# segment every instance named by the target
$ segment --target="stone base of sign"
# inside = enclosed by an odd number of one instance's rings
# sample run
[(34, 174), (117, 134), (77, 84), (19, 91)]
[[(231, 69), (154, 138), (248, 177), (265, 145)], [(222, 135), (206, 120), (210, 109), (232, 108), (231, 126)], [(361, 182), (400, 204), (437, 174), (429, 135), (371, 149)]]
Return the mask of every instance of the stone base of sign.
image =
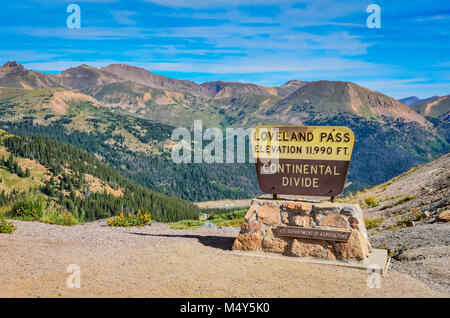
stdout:
[(387, 250), (383, 249), (373, 249), (368, 259), (364, 261), (348, 260), (332, 260), (304, 257), (288, 257), (278, 253), (273, 253), (261, 251), (245, 251), (235, 250), (229, 253), (234, 255), (248, 257), (252, 257), (272, 259), (280, 259), (280, 260), (297, 262), (309, 264), (328, 265), (358, 269), (373, 273), (377, 273), (386, 278), (390, 263), (390, 259), (387, 254)]
[(245, 216), (245, 221), (233, 245), (233, 250), (250, 251), (257, 251), (283, 254), (288, 256), (312, 258), (326, 260), (367, 262), (373, 250), (369, 242), (361, 208), (356, 204), (343, 204), (339, 203), (264, 199), (253, 199), (252, 203)]

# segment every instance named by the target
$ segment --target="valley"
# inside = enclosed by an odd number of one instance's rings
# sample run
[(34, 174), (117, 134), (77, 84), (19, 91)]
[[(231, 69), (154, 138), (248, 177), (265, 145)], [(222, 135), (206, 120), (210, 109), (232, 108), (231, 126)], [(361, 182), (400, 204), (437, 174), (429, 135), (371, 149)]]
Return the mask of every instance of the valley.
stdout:
[[(153, 190), (191, 201), (249, 198), (261, 194), (257, 184), (253, 164), (175, 164), (171, 161), (170, 152), (174, 144), (170, 137), (174, 127), (186, 127), (192, 129), (193, 119), (202, 119), (204, 127), (250, 127), (259, 124), (327, 125), (347, 126), (355, 132), (356, 142), (348, 177), (351, 183), (345, 191), (352, 192), (379, 184), (417, 165), (431, 160), (449, 151), (450, 131), (445, 112), (448, 108), (444, 96), (433, 102), (433, 113), (420, 113), (420, 103), (415, 105), (417, 111), (387, 96), (352, 83), (324, 81), (308, 82), (293, 80), (279, 87), (265, 87), (247, 83), (227, 82), (209, 82), (201, 84), (164, 77), (133, 66), (116, 64), (101, 68), (95, 68), (87, 65), (71, 68), (61, 73), (48, 75), (26, 69), (16, 62), (7, 62), (0, 70), (0, 128), (17, 135), (35, 135), (66, 142), (92, 153), (121, 173), (138, 183)], [(435, 113), (440, 116), (428, 117)]]

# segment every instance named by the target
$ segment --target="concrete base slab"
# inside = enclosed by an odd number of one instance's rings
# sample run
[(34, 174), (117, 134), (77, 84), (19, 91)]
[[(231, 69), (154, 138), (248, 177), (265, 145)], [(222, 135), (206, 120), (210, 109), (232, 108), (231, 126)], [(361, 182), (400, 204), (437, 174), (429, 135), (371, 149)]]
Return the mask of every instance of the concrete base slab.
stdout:
[(303, 263), (326, 265), (330, 265), (348, 267), (367, 271), (370, 269), (374, 271), (377, 270), (381, 270), (381, 275), (385, 277), (389, 268), (390, 262), (390, 258), (387, 254), (387, 250), (381, 249), (373, 249), (373, 250), (368, 259), (364, 261), (346, 260), (327, 260), (303, 257), (299, 257), (287, 256), (279, 254), (259, 251), (237, 251), (237, 250), (230, 252), (231, 254), (243, 256), (264, 258), (281, 259), (291, 261), (295, 261)]

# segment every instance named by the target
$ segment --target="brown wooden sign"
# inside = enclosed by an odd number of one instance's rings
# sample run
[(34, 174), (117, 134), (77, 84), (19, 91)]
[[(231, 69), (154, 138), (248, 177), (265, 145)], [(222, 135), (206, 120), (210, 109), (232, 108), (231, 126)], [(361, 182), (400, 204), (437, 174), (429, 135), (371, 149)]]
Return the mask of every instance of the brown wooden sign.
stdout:
[(287, 226), (278, 226), (274, 231), (275, 236), (281, 236), (294, 237), (314, 239), (326, 240), (342, 242), (347, 242), (351, 235), (351, 231), (341, 230), (330, 230), (311, 228), (307, 228)]
[(325, 196), (334, 197), (341, 193), (344, 187), (354, 143), (354, 134), (348, 127), (308, 126), (258, 126), (253, 130), (251, 138), (253, 155), (256, 160), (255, 163), (259, 186), (264, 192), (272, 194), (283, 194)]

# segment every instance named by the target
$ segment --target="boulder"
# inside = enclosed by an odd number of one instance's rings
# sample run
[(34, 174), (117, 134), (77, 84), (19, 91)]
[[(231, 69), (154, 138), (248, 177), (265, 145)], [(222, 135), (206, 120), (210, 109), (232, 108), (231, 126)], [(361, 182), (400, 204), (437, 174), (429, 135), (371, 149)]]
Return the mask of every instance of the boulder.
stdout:
[(288, 201), (283, 204), (283, 206), (287, 211), (292, 212), (301, 212), (308, 213), (311, 211), (312, 207), (312, 205), (308, 203), (304, 202), (302, 202)]
[(240, 233), (237, 237), (233, 244), (232, 249), (235, 250), (242, 250), (247, 251), (258, 250), (261, 242), (261, 238), (260, 234), (256, 233)]
[(353, 229), (350, 237), (348, 242), (336, 242), (335, 245), (336, 254), (338, 259), (352, 259), (363, 260), (366, 256), (364, 252), (366, 248), (363, 243), (363, 239), (359, 231)]
[(294, 239), (291, 245), (290, 251), (293, 256), (308, 257), (318, 257), (326, 252), (327, 243), (326, 241), (307, 239)]
[(262, 224), (259, 222), (255, 220), (254, 221), (246, 222), (243, 225), (242, 223), (241, 230), (243, 232), (252, 232), (256, 233), (261, 231), (262, 229)]
[(348, 221), (350, 225), (350, 227), (355, 228), (353, 229), (358, 229), (360, 228), (360, 224), (358, 219), (355, 217), (350, 217), (348, 220)]
[(302, 215), (293, 215), (292, 218), (292, 225), (303, 227), (312, 227), (313, 225), (313, 221), (311, 217)]
[(347, 219), (343, 216), (338, 213), (333, 213), (329, 215), (320, 220), (319, 225), (322, 226), (332, 227), (339, 228), (348, 228), (349, 226)]
[(275, 224), (279, 224), (280, 222), (280, 210), (279, 206), (262, 206), (257, 209), (257, 217), (259, 221), (263, 223), (268, 225)]
[(340, 211), (341, 207), (339, 203), (329, 202), (321, 202), (313, 205), (313, 212), (327, 215), (328, 214), (338, 212)]

